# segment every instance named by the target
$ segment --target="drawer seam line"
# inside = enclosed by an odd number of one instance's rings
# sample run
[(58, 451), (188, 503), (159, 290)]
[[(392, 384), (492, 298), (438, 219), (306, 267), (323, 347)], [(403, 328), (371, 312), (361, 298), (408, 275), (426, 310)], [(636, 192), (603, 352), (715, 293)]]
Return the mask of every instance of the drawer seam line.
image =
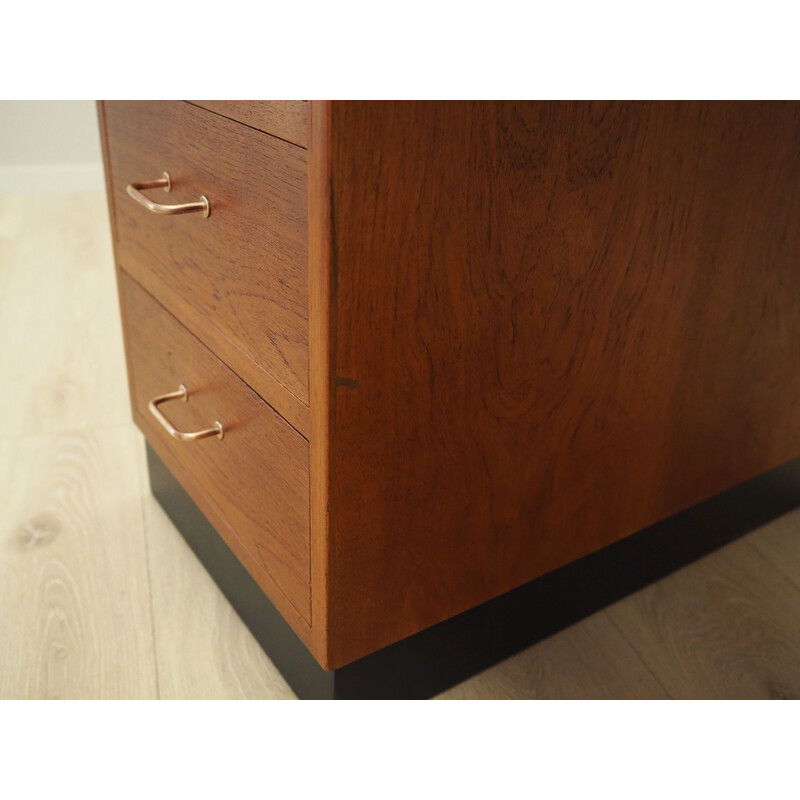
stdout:
[(210, 113), (234, 123), (248, 128), (262, 135), (265, 135), (277, 140), (306, 151), (308, 148), (284, 138), (255, 127), (239, 120), (225, 115), (219, 112), (197, 104), (191, 101), (185, 100), (184, 102), (196, 109)]

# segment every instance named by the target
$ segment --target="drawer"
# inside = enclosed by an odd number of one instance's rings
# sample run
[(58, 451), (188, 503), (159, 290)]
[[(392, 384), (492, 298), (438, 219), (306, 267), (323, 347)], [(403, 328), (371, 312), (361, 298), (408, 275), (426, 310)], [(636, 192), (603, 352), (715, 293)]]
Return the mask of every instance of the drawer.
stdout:
[(190, 101), (195, 104), (305, 148), (308, 144), (309, 111), (307, 101), (277, 101), (262, 100), (258, 101)]
[[(307, 167), (305, 150), (185, 102), (134, 102), (104, 103), (108, 161), (115, 219), (117, 262), (301, 431), (298, 419), (308, 407), (308, 312)], [(152, 212), (127, 193), (128, 184), (159, 179), (165, 171), (170, 175), (171, 191), (158, 188), (143, 189), (141, 195), (156, 203), (173, 205), (194, 202), (206, 195), (211, 209), (207, 219), (201, 212), (172, 215)]]
[[(284, 610), (287, 601), (310, 625), (309, 466), (309, 444), (130, 277), (118, 271), (134, 417), (155, 449), (176, 467), (176, 477), (188, 476), (184, 488), (206, 512), (224, 539), (279, 609)], [(177, 390), (183, 384), (188, 389), (188, 400), (172, 399), (156, 407), (178, 431), (193, 432), (211, 429), (217, 420), (223, 425), (222, 439), (214, 435), (194, 441), (181, 441), (172, 437), (147, 407), (152, 399)]]

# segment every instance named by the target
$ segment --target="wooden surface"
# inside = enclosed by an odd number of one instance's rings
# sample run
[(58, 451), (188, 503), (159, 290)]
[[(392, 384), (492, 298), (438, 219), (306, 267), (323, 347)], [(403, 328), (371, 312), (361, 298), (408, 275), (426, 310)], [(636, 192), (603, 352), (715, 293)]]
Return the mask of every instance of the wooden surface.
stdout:
[(15, 390), (0, 392), (0, 413), (6, 421), (0, 434), (0, 698), (207, 698), (222, 699), (290, 697), (294, 696), (151, 497), (146, 479), (143, 438), (131, 421), (106, 202), (102, 194), (0, 197), (0, 330), (0, 372)]
[(312, 652), (323, 667), (329, 667), (328, 642), (329, 492), (329, 463), (332, 402), (331, 364), (331, 241), (330, 188), (330, 104), (326, 101), (312, 101), (310, 105), (309, 192), (309, 366), (310, 434), (309, 442), (311, 485), (310, 503), (311, 539), (312, 613), (315, 624), (312, 629)]
[(796, 302), (800, 289), (800, 103), (368, 103), (334, 102), (331, 107), (332, 311), (334, 405), (330, 449), (329, 659), (336, 667), (581, 556), (800, 454), (800, 370), (800, 318)]
[(662, 699), (670, 697), (606, 612), (600, 612), (556, 635), (443, 693), (439, 698), (456, 700), (479, 699), (569, 699), (578, 696), (582, 699)]
[[(148, 492), (142, 438), (130, 418), (105, 198), (97, 196), (0, 198), (0, 330), (12, 333), (19, 347), (0, 347), (0, 374), (14, 376), (13, 391), (0, 392), (0, 412), (8, 421), (0, 433), (0, 698), (158, 697), (184, 699), (286, 698), (293, 695)], [(640, 698), (713, 696), (762, 698), (798, 695), (797, 617), (800, 599), (800, 512), (794, 512), (706, 559), (547, 640), (443, 695), (449, 698), (625, 697)], [(81, 396), (81, 404), (49, 402), (37, 407), (43, 386), (52, 386), (52, 396)], [(88, 334), (85, 325), (102, 313), (110, 315), (102, 332)], [(82, 356), (61, 359), (62, 372), (53, 374), (51, 359), (58, 352)]]
[[(256, 580), (285, 615), (287, 599), (310, 625), (309, 463), (308, 442), (247, 387), (173, 317), (129, 277), (120, 272), (122, 309), (132, 371), (129, 377), (135, 419), (155, 448), (169, 453), (193, 479), (192, 488), (185, 488), (194, 496), (202, 492), (213, 511), (211, 518), (234, 552), (247, 551), (246, 564)], [(222, 440), (212, 437), (194, 443), (174, 440), (148, 412), (148, 402), (155, 397), (175, 390), (183, 383), (189, 391), (188, 401), (169, 401), (158, 408), (179, 431), (205, 430), (219, 419), (225, 432)]]
[(190, 101), (195, 105), (205, 108), (304, 148), (308, 146), (309, 114), (307, 101), (277, 101), (263, 100), (255, 103), (251, 101)]
[[(116, 262), (132, 275), (300, 431), (308, 436), (308, 284), (306, 151), (186, 103), (142, 102), (105, 102), (106, 142), (116, 218)], [(169, 194), (158, 188), (144, 192), (158, 203), (192, 202), (204, 194), (210, 198), (211, 214), (206, 220), (201, 214), (166, 216), (149, 212), (125, 193), (130, 182), (159, 178), (164, 171), (169, 171), (174, 186)]]
[[(43, 223), (35, 213), (37, 198), (15, 202), (4, 200), (0, 223), (0, 356), (4, 388), (0, 393), (0, 414), (2, 429), (20, 436), (117, 425), (129, 420), (124, 411), (127, 393), (125, 371), (118, 371), (121, 346), (118, 309), (108, 303), (108, 287), (114, 284), (113, 274), (98, 280), (97, 262), (107, 254), (108, 231), (99, 236), (97, 196), (77, 195), (69, 199), (74, 206), (57, 221), (63, 227), (50, 236), (42, 236)], [(40, 200), (46, 212), (54, 217), (58, 198), (47, 197)], [(70, 263), (71, 269), (50, 269), (53, 263)], [(69, 331), (68, 337), (53, 336), (53, 330)], [(36, 371), (32, 371), (31, 352), (36, 354)], [(12, 268), (21, 263), (27, 268)], [(105, 348), (96, 347), (103, 340)]]
[(97, 195), (0, 197), (0, 370), (7, 390), (0, 392), (0, 536), (0, 698), (151, 698), (157, 696), (157, 679), (150, 609), (147, 562), (138, 477), (130, 470), (142, 447), (126, 410), (127, 385), (113, 275), (109, 274), (110, 240), (104, 197)]
[[(609, 614), (622, 631), (634, 642), (641, 657), (653, 672), (661, 676), (662, 684), (671, 697), (698, 698), (758, 697), (783, 699), (800, 698), (800, 607), (796, 600), (797, 586), (762, 556), (755, 545), (764, 531), (784, 526), (774, 523), (745, 540), (741, 540), (650, 587), (609, 610)], [(795, 511), (790, 524), (796, 534), (797, 516)]]
[(154, 646), (149, 616), (149, 592), (140, 504), (126, 495), (117, 478), (137, 456), (138, 442), (130, 429), (120, 427), (38, 435), (0, 441), (0, 502), (2, 509), (4, 544), (0, 565), (0, 605), (3, 609), (0, 664), (0, 697), (135, 699), (153, 697), (156, 686)]
[(751, 541), (761, 555), (798, 588), (800, 588), (798, 578), (800, 571), (800, 516), (786, 519), (781, 525), (774, 525), (765, 527), (755, 536), (751, 537)]

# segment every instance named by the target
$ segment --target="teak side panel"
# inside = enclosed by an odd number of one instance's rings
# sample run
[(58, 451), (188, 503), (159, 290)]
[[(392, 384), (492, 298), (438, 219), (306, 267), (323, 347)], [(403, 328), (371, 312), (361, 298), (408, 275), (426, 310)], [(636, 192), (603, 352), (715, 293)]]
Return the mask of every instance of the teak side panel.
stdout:
[[(308, 307), (307, 156), (306, 151), (184, 102), (133, 102), (104, 103), (108, 148), (107, 169), (111, 175), (116, 223), (115, 251), (117, 262), (152, 293), (282, 414), (307, 435), (308, 397)], [(198, 199), (203, 193), (211, 199), (211, 214), (206, 220), (199, 214), (168, 216), (151, 213), (126, 194), (130, 182), (158, 178), (164, 170), (170, 173), (174, 187), (169, 194), (157, 188), (144, 192), (158, 203), (179, 203)]]
[(800, 454), (800, 369), (800, 104), (794, 103), (370, 103), (332, 103), (332, 334), (335, 396), (331, 431), (329, 608), (332, 667), (340, 665), (562, 565)]
[(212, 111), (307, 149), (309, 134), (309, 103), (305, 101), (287, 101), (262, 100), (258, 101), (188, 101), (193, 104)]
[[(118, 276), (130, 370), (130, 384), (134, 418), (159, 453), (167, 452), (170, 465), (176, 462), (213, 505), (212, 520), (226, 524), (220, 531), (276, 605), (286, 614), (286, 599), (310, 625), (309, 443), (244, 384), (171, 315), (121, 270)], [(179, 442), (166, 433), (148, 411), (148, 403), (155, 397), (175, 390), (183, 383), (189, 391), (189, 401), (173, 400), (159, 408), (180, 431), (205, 430), (219, 419), (224, 428), (224, 439), (214, 437), (194, 442)], [(185, 488), (196, 497), (194, 487)]]

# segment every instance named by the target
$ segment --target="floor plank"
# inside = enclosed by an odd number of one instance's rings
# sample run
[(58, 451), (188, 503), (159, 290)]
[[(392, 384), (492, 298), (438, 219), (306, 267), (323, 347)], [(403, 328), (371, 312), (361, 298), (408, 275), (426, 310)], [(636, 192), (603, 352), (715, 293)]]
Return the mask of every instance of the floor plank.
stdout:
[(0, 698), (79, 699), (155, 698), (157, 693), (139, 480), (134, 468), (140, 443), (131, 428), (0, 439)]
[(129, 423), (127, 383), (107, 212), (102, 194), (83, 194), (0, 198), (0, 340), (0, 363), (4, 384), (8, 389), (0, 393), (0, 417), (4, 435), (23, 435), (105, 427)]
[(754, 546), (773, 566), (790, 580), (800, 590), (800, 508), (784, 516), (750, 535), (750, 541)]
[(656, 699), (666, 699), (668, 695), (605, 613), (601, 611), (440, 695), (440, 699)]
[(751, 534), (625, 599), (610, 608), (608, 613), (670, 695), (684, 699), (738, 699), (800, 698), (800, 592), (760, 554), (750, 540)]

